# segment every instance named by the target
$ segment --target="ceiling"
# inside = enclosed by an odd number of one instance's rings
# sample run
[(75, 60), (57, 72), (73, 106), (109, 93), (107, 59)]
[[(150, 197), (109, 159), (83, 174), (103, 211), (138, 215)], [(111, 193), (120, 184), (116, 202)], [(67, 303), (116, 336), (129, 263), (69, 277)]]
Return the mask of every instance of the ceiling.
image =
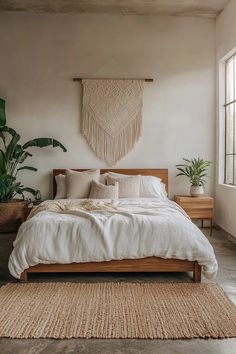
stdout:
[(226, 4), (229, 0), (0, 0), (0, 11), (20, 11), (54, 13), (99, 13), (122, 14), (126, 15), (130, 14), (139, 15), (158, 15), (181, 16), (194, 16), (210, 18), (215, 18), (223, 9)]

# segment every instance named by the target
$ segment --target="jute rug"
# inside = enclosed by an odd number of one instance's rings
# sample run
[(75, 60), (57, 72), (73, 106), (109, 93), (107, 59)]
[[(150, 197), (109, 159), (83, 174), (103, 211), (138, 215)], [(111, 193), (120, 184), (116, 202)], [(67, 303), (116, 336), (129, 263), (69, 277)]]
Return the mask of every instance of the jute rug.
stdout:
[(0, 336), (14, 338), (154, 338), (169, 339), (192, 338), (217, 338), (236, 337), (236, 308), (226, 296), (221, 288), (215, 284), (167, 283), (30, 283), (28, 284), (9, 284), (0, 288)]

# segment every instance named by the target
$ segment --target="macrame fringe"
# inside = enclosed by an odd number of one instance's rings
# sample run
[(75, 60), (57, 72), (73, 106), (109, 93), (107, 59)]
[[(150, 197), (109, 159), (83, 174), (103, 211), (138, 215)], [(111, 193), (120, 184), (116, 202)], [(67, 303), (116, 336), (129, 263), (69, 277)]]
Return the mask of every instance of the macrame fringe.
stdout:
[(112, 137), (104, 131), (92, 116), (91, 112), (88, 112), (84, 106), (83, 110), (82, 133), (86, 139), (89, 145), (100, 159), (106, 161), (109, 166), (111, 166), (115, 164), (132, 149), (142, 134), (142, 113), (140, 112), (135, 119), (132, 120), (129, 125), (125, 126), (121, 132), (116, 138)]

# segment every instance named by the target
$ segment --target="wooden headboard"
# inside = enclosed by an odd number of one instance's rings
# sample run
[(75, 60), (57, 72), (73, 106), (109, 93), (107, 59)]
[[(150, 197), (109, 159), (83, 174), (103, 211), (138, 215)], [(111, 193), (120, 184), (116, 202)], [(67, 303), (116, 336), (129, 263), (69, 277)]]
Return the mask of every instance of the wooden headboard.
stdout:
[[(111, 169), (107, 168), (109, 169), (101, 169), (101, 174), (111, 171), (112, 172), (130, 175), (135, 175), (152, 176), (159, 177), (165, 185), (166, 186), (166, 190), (168, 193), (168, 169)], [(66, 169), (54, 169), (53, 172), (53, 198), (55, 197), (56, 193), (56, 185), (55, 176), (56, 176), (60, 174), (65, 174)], [(72, 169), (72, 170), (81, 172), (85, 171), (89, 169)]]

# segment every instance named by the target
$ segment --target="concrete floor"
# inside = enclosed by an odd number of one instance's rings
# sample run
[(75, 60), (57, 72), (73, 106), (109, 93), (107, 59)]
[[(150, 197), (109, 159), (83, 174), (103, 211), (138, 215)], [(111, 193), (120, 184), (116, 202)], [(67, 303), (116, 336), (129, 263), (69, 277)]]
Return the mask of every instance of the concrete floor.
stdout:
[[(15, 340), (2, 338), (0, 341), (0, 354), (52, 354), (56, 353), (65, 354), (101, 354), (159, 354), (175, 354), (179, 353), (184, 354), (212, 354), (236, 354), (236, 339), (214, 340), (204, 340), (200, 339), (188, 340), (152, 340), (110, 339), (106, 340), (90, 339), (70, 339), (66, 340), (46, 339)], [(212, 238), (208, 236), (209, 232), (206, 228), (204, 232), (214, 247), (219, 264), (219, 270), (216, 281), (221, 285), (231, 300), (236, 304), (236, 245), (230, 241), (222, 231), (214, 229)], [(112, 280), (113, 281), (148, 281), (153, 280), (162, 282), (165, 281), (191, 281), (190, 274), (138, 274), (117, 274), (105, 275), (101, 274), (91, 275), (76, 274), (46, 275), (36, 275), (30, 280), (35, 281), (87, 281), (92, 282)], [(0, 235), (0, 285), (10, 282), (17, 281), (11, 277), (8, 272), (7, 265), (8, 258), (12, 248), (12, 242), (14, 239), (15, 235), (5, 234)], [(208, 282), (204, 278), (202, 282)]]

